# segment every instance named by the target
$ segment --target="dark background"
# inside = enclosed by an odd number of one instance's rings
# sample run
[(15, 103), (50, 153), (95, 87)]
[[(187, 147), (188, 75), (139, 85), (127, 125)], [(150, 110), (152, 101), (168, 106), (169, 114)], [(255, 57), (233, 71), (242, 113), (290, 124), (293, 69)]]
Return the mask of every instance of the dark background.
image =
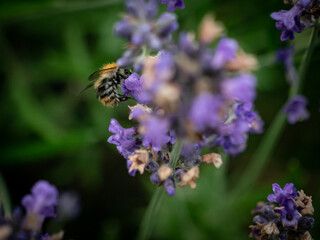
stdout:
[[(0, 50), (1, 54), (0, 75), (1, 127), (0, 170), (6, 180), (14, 206), (18, 206), (21, 199), (38, 179), (45, 179), (56, 185), (60, 190), (76, 190), (80, 196), (82, 207), (81, 216), (68, 222), (51, 220), (45, 224), (45, 231), (52, 232), (64, 227), (66, 239), (132, 239), (137, 233), (144, 209), (156, 187), (150, 183), (147, 174), (132, 178), (127, 173), (125, 161), (111, 144), (106, 141), (109, 136), (108, 127), (111, 118), (115, 118), (125, 126), (133, 125), (127, 119), (128, 113), (127, 102), (114, 109), (104, 107), (99, 104), (92, 89), (80, 96), (74, 95), (88, 84), (87, 77), (104, 63), (116, 61), (124, 50), (124, 42), (113, 35), (113, 25), (124, 11), (124, 1), (47, 1), (18, 1), (2, 0), (0, 4)], [(314, 200), (316, 226), (311, 232), (315, 240), (320, 238), (319, 216), (320, 198), (319, 182), (320, 138), (319, 92), (320, 82), (319, 72), (320, 48), (316, 47), (304, 86), (303, 93), (309, 100), (310, 120), (294, 125), (287, 125), (262, 175), (254, 186), (235, 198), (236, 206), (226, 212), (222, 205), (228, 196), (220, 191), (226, 191), (236, 183), (239, 175), (247, 166), (248, 161), (264, 135), (250, 137), (247, 150), (238, 156), (230, 159), (225, 178), (211, 166), (202, 166), (197, 188), (193, 191), (187, 187), (177, 190), (176, 196), (172, 198), (166, 196), (155, 228), (154, 239), (247, 239), (252, 217), (250, 213), (257, 201), (266, 201), (267, 195), (271, 193), (271, 184), (278, 181), (282, 186), (287, 182), (293, 182), (298, 190), (304, 189), (307, 195), (312, 195)], [(258, 56), (261, 68), (256, 73), (258, 80), (258, 97), (255, 105), (265, 122), (265, 129), (269, 126), (276, 113), (286, 101), (288, 89), (283, 66), (274, 62), (274, 51), (291, 43), (299, 50), (295, 58), (297, 67), (308, 42), (310, 30), (300, 34), (294, 42), (280, 42), (280, 31), (275, 30), (274, 21), (268, 16), (271, 12), (289, 8), (279, 0), (258, 1), (254, 0), (200, 0), (185, 0), (186, 9), (176, 11), (181, 30), (196, 32), (203, 15), (212, 11), (218, 20), (223, 22), (230, 37), (237, 39), (244, 50)], [(166, 11), (163, 5), (160, 11)]]

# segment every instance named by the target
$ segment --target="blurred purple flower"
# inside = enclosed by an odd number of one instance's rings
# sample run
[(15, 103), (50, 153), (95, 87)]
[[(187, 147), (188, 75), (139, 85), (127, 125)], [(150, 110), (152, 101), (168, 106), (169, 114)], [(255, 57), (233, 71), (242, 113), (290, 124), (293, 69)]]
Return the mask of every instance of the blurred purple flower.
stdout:
[(253, 104), (251, 103), (237, 103), (236, 106), (235, 111), (236, 119), (239, 120), (241, 119), (242, 120), (248, 124), (250, 133), (262, 133), (263, 131), (263, 127), (264, 123), (257, 112), (253, 111), (252, 112)]
[(224, 116), (221, 116), (221, 112), (220, 112), (223, 102), (221, 99), (208, 92), (205, 92), (198, 96), (194, 99), (190, 109), (189, 118), (193, 124), (196, 130), (200, 132), (203, 132), (209, 128), (213, 129), (223, 122), (223, 120)]
[(184, 9), (185, 7), (183, 0), (160, 0), (158, 1), (162, 4), (167, 4), (167, 11), (170, 12), (174, 12), (176, 8)]
[(164, 183), (164, 187), (170, 197), (175, 195), (175, 186), (174, 182), (172, 178), (167, 178), (169, 179), (166, 179)]
[(218, 132), (218, 136), (215, 142), (218, 146), (222, 146), (225, 152), (231, 154), (231, 155), (235, 155), (243, 151), (244, 151), (245, 147), (246, 147), (247, 133), (249, 129), (248, 125), (244, 122), (242, 121), (235, 121), (235, 122), (228, 124), (223, 125), (219, 127)]
[(130, 42), (131, 44), (129, 48), (117, 62), (118, 66), (125, 67), (134, 64), (135, 69), (140, 71), (142, 67), (142, 61), (144, 57), (142, 53), (142, 48), (145, 47), (149, 49), (158, 51), (162, 49), (169, 48), (172, 46), (171, 39), (171, 33), (178, 29), (178, 25), (175, 14), (164, 12), (157, 20), (156, 17), (158, 12), (158, 8), (156, 0), (128, 0), (126, 3), (127, 12), (122, 21), (116, 23), (114, 27), (114, 32), (116, 36), (123, 38)]
[(152, 147), (153, 151), (156, 152), (160, 151), (163, 146), (171, 140), (171, 139), (168, 135), (169, 128), (169, 124), (168, 120), (164, 119), (160, 119), (154, 116), (150, 116), (150, 117), (146, 119), (141, 123), (144, 130), (142, 134), (144, 138), (143, 141), (142, 145), (146, 147)]
[(272, 189), (274, 193), (275, 194), (269, 194), (267, 198), (269, 202), (276, 202), (280, 204), (280, 206), (284, 205), (284, 204), (287, 199), (294, 198), (297, 196), (297, 191), (294, 187), (293, 183), (287, 183), (282, 190), (279, 184), (275, 183), (273, 184), (272, 185)]
[(298, 78), (298, 74), (293, 61), (295, 51), (293, 47), (286, 47), (288, 48), (280, 49), (278, 50), (276, 56), (276, 60), (283, 63), (285, 68), (286, 73), (288, 82), (291, 84), (295, 84), (296, 83)]
[(58, 205), (58, 195), (59, 195), (58, 191), (55, 186), (44, 180), (40, 180), (42, 181), (39, 181), (33, 186), (31, 190), (31, 194), (24, 196), (21, 202), (21, 203), (25, 208), (26, 209), (28, 214), (33, 213), (43, 219), (47, 217), (55, 217), (54, 207)]
[[(137, 169), (134, 169), (128, 172), (130, 176), (135, 176), (137, 171)], [(133, 162), (127, 159), (127, 169), (130, 170), (131, 166), (133, 163)]]
[(288, 122), (291, 124), (295, 124), (296, 122), (305, 120), (309, 118), (309, 114), (307, 110), (306, 111), (306, 106), (308, 102), (306, 98), (305, 97), (301, 95), (298, 95), (288, 100), (282, 111), (286, 114), (288, 118)]
[(136, 134), (135, 128), (131, 128), (125, 129), (119, 124), (117, 120), (113, 119), (112, 118), (109, 127), (109, 131), (115, 135), (110, 136), (107, 142), (117, 145), (117, 148), (120, 154), (121, 154), (127, 159), (130, 155), (134, 154), (134, 150), (138, 148), (137, 147), (136, 139), (132, 137), (132, 136)]
[(256, 85), (256, 79), (253, 75), (249, 74), (241, 74), (237, 76), (223, 81), (221, 86), (222, 90), (222, 93), (228, 98), (239, 101), (245, 103), (252, 103), (256, 97), (256, 93), (255, 89)]
[(140, 95), (142, 91), (142, 80), (141, 82), (140, 77), (137, 73), (133, 73), (125, 80), (121, 86), (122, 90), (124, 96), (132, 95), (134, 98), (138, 100)]
[(238, 48), (238, 44), (235, 40), (228, 38), (222, 38), (219, 43), (213, 56), (213, 58), (211, 61), (212, 66), (216, 69), (221, 68), (229, 61), (233, 60), (235, 57), (236, 52)]
[(77, 217), (80, 214), (81, 210), (80, 200), (78, 194), (74, 192), (70, 191), (66, 191), (68, 192), (63, 192), (60, 196), (59, 201), (59, 205), (57, 209), (57, 214), (60, 220), (61, 219), (68, 219)]

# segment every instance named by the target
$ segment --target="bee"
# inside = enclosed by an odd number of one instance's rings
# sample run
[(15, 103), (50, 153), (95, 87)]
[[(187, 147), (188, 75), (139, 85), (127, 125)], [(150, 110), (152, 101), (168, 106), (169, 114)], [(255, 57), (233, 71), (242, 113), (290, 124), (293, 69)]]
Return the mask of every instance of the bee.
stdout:
[(92, 81), (88, 86), (79, 93), (80, 94), (89, 88), (93, 86), (96, 92), (97, 99), (105, 106), (110, 107), (117, 106), (121, 101), (125, 101), (129, 98), (118, 94), (118, 88), (124, 80), (128, 78), (132, 73), (130, 69), (120, 67), (115, 63), (105, 65), (99, 70), (91, 74), (88, 78), (89, 81)]

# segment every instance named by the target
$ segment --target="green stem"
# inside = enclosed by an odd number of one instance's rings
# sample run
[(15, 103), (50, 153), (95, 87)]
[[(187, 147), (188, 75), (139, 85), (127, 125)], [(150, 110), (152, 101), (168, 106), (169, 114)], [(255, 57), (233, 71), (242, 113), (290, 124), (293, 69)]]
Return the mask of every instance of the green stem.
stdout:
[[(267, 131), (262, 141), (253, 155), (251, 160), (248, 165), (248, 167), (243, 174), (240, 179), (240, 180), (235, 188), (232, 193), (233, 196), (229, 199), (234, 199), (244, 191), (252, 186), (256, 181), (260, 175), (270, 157), (270, 156), (278, 142), (283, 131), (286, 121), (286, 116), (280, 110), (277, 114), (271, 125)], [(310, 63), (312, 53), (315, 46), (318, 33), (318, 25), (317, 23), (311, 35), (309, 46), (305, 54), (299, 70), (299, 78), (297, 83), (291, 87), (290, 92), (290, 98), (296, 95), (301, 91), (303, 83), (306, 77), (307, 70)]]
[[(146, 210), (141, 223), (137, 239), (140, 240), (150, 239), (152, 233), (155, 227), (156, 222), (159, 211), (163, 200), (164, 194), (165, 192), (164, 187), (159, 187), (155, 192)], [(177, 141), (174, 146), (174, 147), (172, 151), (169, 155), (170, 159), (170, 164), (174, 170), (178, 161), (181, 150), (182, 145), (181, 141)]]
[(319, 27), (320, 29), (319, 22), (318, 20), (315, 24), (315, 28), (314, 26), (309, 43), (308, 48), (304, 55), (302, 59), (302, 64), (300, 65), (299, 72), (299, 80), (296, 84), (292, 86), (290, 93), (290, 97), (292, 97), (296, 95), (302, 91), (302, 85), (307, 75), (307, 71), (311, 61), (312, 54), (316, 45), (317, 45), (317, 39), (319, 32)]
[(1, 173), (0, 174), (0, 207), (2, 202), (5, 216), (10, 216), (11, 214), (11, 203), (9, 193), (4, 179)]

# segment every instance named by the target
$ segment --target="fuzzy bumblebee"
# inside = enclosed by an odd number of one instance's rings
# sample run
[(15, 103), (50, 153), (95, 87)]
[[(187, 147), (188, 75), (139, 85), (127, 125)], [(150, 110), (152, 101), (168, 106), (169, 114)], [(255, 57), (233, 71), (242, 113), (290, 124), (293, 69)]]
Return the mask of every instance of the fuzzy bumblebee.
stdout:
[(92, 81), (87, 87), (80, 92), (81, 93), (93, 86), (96, 92), (96, 96), (102, 105), (109, 107), (117, 106), (120, 101), (126, 101), (128, 98), (118, 94), (118, 88), (124, 80), (128, 78), (132, 74), (131, 70), (127, 68), (121, 68), (115, 63), (105, 65), (99, 70), (91, 74), (87, 80)]

